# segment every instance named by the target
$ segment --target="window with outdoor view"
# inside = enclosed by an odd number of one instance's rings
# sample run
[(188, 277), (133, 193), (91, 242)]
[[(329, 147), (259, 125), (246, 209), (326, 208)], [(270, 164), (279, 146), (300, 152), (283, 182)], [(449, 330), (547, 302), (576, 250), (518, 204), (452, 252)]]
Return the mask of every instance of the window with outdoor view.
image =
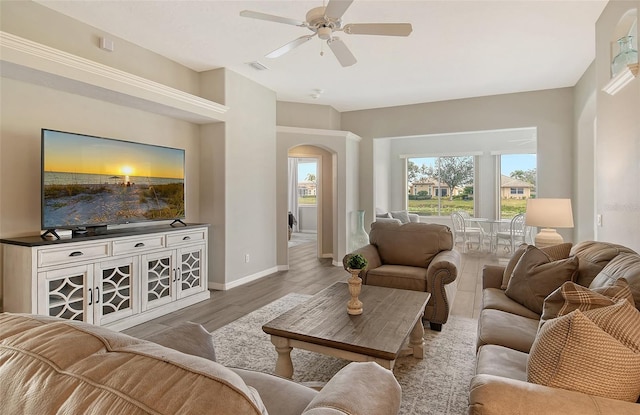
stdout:
[(317, 205), (317, 161), (314, 159), (308, 159), (298, 158), (298, 184), (297, 188), (298, 194), (298, 205)]
[(409, 212), (418, 214), (422, 216), (448, 216), (455, 211), (464, 211), (473, 216), (474, 212), (474, 156), (442, 156), (438, 157), (407, 158), (407, 182), (408, 189), (407, 204)]
[(520, 213), (525, 213), (526, 209), (526, 200), (530, 198), (534, 198), (536, 194), (536, 154), (503, 154), (498, 157), (500, 165), (501, 176), (499, 193), (500, 219), (510, 219)]

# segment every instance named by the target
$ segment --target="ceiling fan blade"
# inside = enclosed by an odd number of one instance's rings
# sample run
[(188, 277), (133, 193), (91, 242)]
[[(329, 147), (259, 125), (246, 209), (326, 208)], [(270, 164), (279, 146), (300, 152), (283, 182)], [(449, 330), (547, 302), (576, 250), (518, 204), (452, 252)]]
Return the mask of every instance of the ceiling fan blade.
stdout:
[(316, 35), (314, 34), (302, 36), (294, 40), (271, 52), (264, 57), (271, 58), (276, 58), (281, 56), (312, 39)]
[(347, 67), (357, 63), (357, 61), (344, 42), (343, 42), (337, 37), (333, 37), (327, 41), (327, 43), (339, 62), (343, 67)]
[(298, 20), (285, 17), (277, 16), (248, 10), (244, 10), (240, 12), (240, 16), (245, 17), (263, 20), (292, 25), (305, 27), (305, 22)]
[(330, 0), (326, 7), (325, 12), (325, 16), (336, 19), (340, 19), (342, 16), (350, 6), (354, 0)]
[(344, 26), (343, 31), (348, 34), (374, 35), (395, 36), (408, 36), (412, 31), (412, 25), (409, 23), (365, 23), (361, 24), (355, 23), (357, 24), (348, 24)]

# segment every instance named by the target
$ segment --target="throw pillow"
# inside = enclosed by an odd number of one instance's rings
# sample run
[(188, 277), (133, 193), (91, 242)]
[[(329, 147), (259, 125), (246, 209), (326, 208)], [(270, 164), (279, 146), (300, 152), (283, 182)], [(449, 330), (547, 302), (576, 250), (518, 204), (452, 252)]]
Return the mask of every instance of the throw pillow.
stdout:
[[(529, 245), (523, 242), (516, 250), (510, 259), (504, 271), (501, 289), (506, 290), (514, 268), (526, 249)], [(568, 258), (572, 247), (572, 243), (564, 243), (543, 248), (539, 248), (550, 257), (550, 259), (554, 261)]]
[(534, 246), (529, 245), (514, 268), (505, 293), (508, 297), (530, 309), (538, 314), (542, 314), (544, 299), (566, 281), (571, 281), (575, 278), (578, 268), (578, 257), (572, 257), (556, 261), (552, 261), (548, 255)]
[(191, 322), (184, 322), (175, 327), (171, 327), (149, 337), (144, 339), (184, 353), (193, 355), (216, 361), (215, 351), (211, 335), (199, 324)]
[[(532, 346), (527, 363), (527, 380), (533, 383), (585, 393), (591, 395), (634, 402), (640, 397), (640, 354), (637, 350), (640, 321), (640, 313), (629, 305), (627, 301), (621, 300), (619, 304), (583, 313), (578, 310), (548, 322), (541, 328)], [(635, 338), (636, 344), (635, 351), (609, 333), (607, 328), (603, 329), (601, 323), (592, 320), (586, 314), (608, 309), (623, 308), (626, 303), (626, 310), (608, 310), (603, 314), (614, 315), (625, 320), (625, 324), (617, 324), (615, 330), (628, 331), (623, 334), (618, 333), (618, 337)], [(637, 333), (627, 333), (633, 330)], [(635, 316), (628, 312), (634, 312)]]
[(387, 212), (383, 213), (376, 213), (376, 218), (392, 218), (391, 214)]
[(407, 211), (392, 211), (390, 213), (393, 218), (398, 219), (400, 220), (402, 224), (405, 224), (410, 222), (409, 216)]
[(586, 311), (583, 314), (610, 335), (640, 356), (640, 312), (633, 307), (628, 301), (623, 300), (619, 300), (615, 305)]
[(566, 282), (559, 288), (550, 294), (544, 301), (542, 317), (541, 322), (565, 315), (577, 309), (583, 311), (612, 305), (617, 303), (621, 299), (629, 301), (631, 305), (636, 306), (629, 285), (625, 279), (621, 278), (614, 283), (614, 285), (592, 289), (587, 288), (570, 281)]
[(501, 288), (502, 290), (506, 290), (514, 268), (517, 263), (520, 259), (529, 245), (525, 243), (523, 243), (516, 249), (506, 266), (504, 270)]

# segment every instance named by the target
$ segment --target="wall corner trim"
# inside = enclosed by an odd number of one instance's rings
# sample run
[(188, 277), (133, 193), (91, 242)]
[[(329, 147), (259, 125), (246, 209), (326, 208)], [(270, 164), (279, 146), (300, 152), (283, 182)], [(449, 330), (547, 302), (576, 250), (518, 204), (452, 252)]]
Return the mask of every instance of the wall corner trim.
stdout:
[(276, 126), (277, 133), (285, 133), (303, 135), (311, 135), (332, 137), (343, 138), (359, 142), (363, 139), (361, 137), (349, 131), (332, 130), (322, 129), (305, 128), (284, 126)]

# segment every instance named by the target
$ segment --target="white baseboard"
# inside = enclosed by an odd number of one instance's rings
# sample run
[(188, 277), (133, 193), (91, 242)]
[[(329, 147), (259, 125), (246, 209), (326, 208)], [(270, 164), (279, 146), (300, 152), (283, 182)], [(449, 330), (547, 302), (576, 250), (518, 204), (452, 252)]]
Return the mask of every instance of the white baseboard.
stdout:
[(339, 262), (334, 260), (333, 262), (332, 260), (332, 265), (338, 267), (343, 267), (343, 263), (341, 261)]
[(329, 258), (333, 258), (333, 254), (331, 253), (323, 253), (325, 254), (321, 254), (321, 258), (325, 259)]
[(278, 265), (277, 268), (278, 271), (288, 271), (289, 269), (289, 265)]
[(231, 282), (222, 284), (209, 281), (209, 289), (220, 290), (225, 291), (245, 284), (259, 279), (268, 275), (270, 275), (281, 270), (279, 266), (276, 266), (242, 278)]

